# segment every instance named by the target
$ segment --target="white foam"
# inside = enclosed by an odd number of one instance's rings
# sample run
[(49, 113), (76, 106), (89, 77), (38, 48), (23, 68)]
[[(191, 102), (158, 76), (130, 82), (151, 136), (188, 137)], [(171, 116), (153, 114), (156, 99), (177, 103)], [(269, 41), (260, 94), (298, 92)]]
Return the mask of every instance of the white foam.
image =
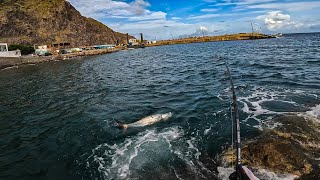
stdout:
[(214, 176), (215, 173), (205, 166), (200, 160), (201, 152), (198, 147), (199, 137), (203, 136), (202, 134), (196, 133), (191, 137), (184, 137), (184, 132), (182, 128), (176, 127), (172, 127), (161, 130), (160, 132), (156, 130), (148, 130), (140, 133), (132, 137), (128, 137), (124, 142), (113, 144), (102, 144), (93, 149), (91, 154), (87, 159), (89, 167), (98, 166), (98, 171), (107, 179), (135, 179), (135, 173), (141, 171), (150, 164), (161, 164), (164, 158), (170, 161), (176, 161), (184, 164), (182, 169), (178, 167), (169, 166), (172, 170), (173, 175), (178, 179), (187, 178), (191, 174), (204, 180), (209, 175)]
[(298, 178), (298, 176), (290, 174), (277, 174), (273, 172), (263, 169), (259, 169), (254, 172), (256, 176), (260, 179), (277, 180), (294, 180), (294, 179)]
[(216, 96), (219, 100), (224, 101), (224, 100), (221, 96), (221, 94), (219, 94)]
[[(172, 152), (176, 151), (172, 147), (171, 142), (177, 139), (183, 135), (183, 131), (179, 128), (175, 127), (173, 128), (165, 129), (159, 133), (155, 130), (148, 130), (144, 132), (140, 133), (136, 136), (127, 138), (124, 142), (117, 144), (110, 145), (108, 144), (102, 144), (98, 146), (92, 150), (92, 155), (88, 157), (89, 163), (93, 163), (98, 164), (98, 171), (107, 179), (128, 179), (132, 173), (132, 168), (137, 169), (141, 167), (146, 163), (152, 161), (150, 158), (144, 155), (145, 151), (164, 151), (164, 153)], [(196, 149), (190, 140), (189, 144), (190, 148), (194, 150)], [(200, 155), (196, 153), (197, 158)], [(89, 159), (93, 159), (91, 162)], [(157, 157), (150, 157), (155, 158)]]
[(0, 69), (2, 70), (15, 69), (20, 67), (18, 66), (11, 66), (6, 68)]
[[(248, 114), (248, 117), (243, 121), (246, 122), (250, 119), (252, 119), (256, 120), (259, 124), (252, 127), (255, 127), (261, 130), (264, 128), (262, 128), (263, 124), (263, 120), (259, 118), (258, 117), (258, 116), (263, 115), (275, 115), (280, 113), (263, 108), (261, 105), (262, 103), (270, 101), (274, 101), (278, 98), (274, 92), (265, 92), (258, 88), (253, 88), (254, 92), (250, 95), (246, 97), (240, 97), (239, 96), (238, 101), (242, 103), (243, 105), (242, 111)], [(249, 103), (252, 107), (253, 108), (249, 108)]]
[(319, 120), (320, 120), (320, 105), (315, 106), (317, 107), (312, 107), (311, 110), (306, 112), (306, 114), (310, 116)]
[(212, 130), (212, 126), (208, 127), (210, 128), (204, 130), (204, 135), (208, 135), (208, 133)]
[(222, 180), (228, 180), (230, 175), (234, 172), (234, 168), (226, 167), (219, 167), (217, 168), (218, 172), (218, 178)]
[[(88, 158), (88, 164), (98, 164), (98, 171), (107, 179), (130, 179), (133, 172), (136, 170), (142, 169), (147, 163), (157, 163), (157, 159), (159, 155), (169, 158), (172, 157), (178, 158), (183, 161), (190, 171), (194, 174), (202, 177), (206, 177), (201, 173), (204, 171), (208, 173), (213, 173), (202, 164), (199, 159), (201, 153), (197, 147), (197, 138), (193, 137), (187, 139), (181, 139), (184, 133), (182, 129), (177, 127), (173, 127), (165, 129), (160, 132), (153, 130), (149, 130), (142, 132), (135, 136), (127, 138), (124, 142), (111, 145), (107, 144), (102, 144), (93, 149), (91, 154)], [(177, 179), (182, 179), (183, 175), (179, 175), (179, 171), (178, 171), (172, 167)], [(153, 157), (149, 157), (144, 154), (149, 153)]]
[[(268, 120), (272, 119), (275, 116), (281, 114), (292, 113), (290, 112), (280, 112), (274, 111), (265, 107), (262, 107), (262, 104), (266, 102), (270, 102), (274, 101), (286, 103), (291, 104), (295, 106), (299, 106), (297, 103), (291, 100), (287, 100), (286, 98), (288, 94), (288, 93), (295, 94), (305, 94), (307, 93), (301, 90), (282, 90), (278, 91), (277, 89), (269, 90), (259, 87), (253, 87), (251, 91), (253, 93), (248, 96), (244, 97), (240, 97), (239, 96), (238, 101), (243, 104), (243, 108), (241, 110), (246, 113), (248, 114), (248, 115), (244, 121), (244, 122), (248, 122), (249, 118), (258, 122), (258, 125), (254, 125), (253, 127), (255, 127), (263, 131), (263, 127), (271, 128), (272, 129), (282, 124), (276, 123), (268, 123)], [(268, 115), (268, 117), (264, 116), (264, 118), (263, 119), (261, 115)]]
[[(263, 179), (270, 180), (293, 180), (297, 178), (298, 178), (298, 176), (290, 174), (277, 174), (273, 172), (263, 169), (259, 169), (257, 170), (252, 170), (255, 176), (260, 179), (263, 180)], [(230, 175), (234, 172), (234, 168), (228, 167), (218, 167), (218, 178), (222, 180), (228, 180)]]

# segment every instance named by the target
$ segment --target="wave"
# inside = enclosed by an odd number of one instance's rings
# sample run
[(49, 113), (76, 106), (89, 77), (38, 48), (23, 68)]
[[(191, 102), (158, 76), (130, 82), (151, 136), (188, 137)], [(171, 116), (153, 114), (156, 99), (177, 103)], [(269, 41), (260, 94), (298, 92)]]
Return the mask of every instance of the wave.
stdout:
[[(293, 180), (299, 177), (291, 174), (277, 174), (273, 172), (263, 169), (254, 169), (252, 170), (254, 174), (254, 175), (260, 179), (275, 180)], [(229, 176), (234, 172), (234, 168), (228, 167), (218, 167), (218, 173), (219, 171), (218, 178), (224, 180), (229, 179)]]
[(137, 177), (162, 178), (170, 177), (174, 176), (178, 179), (184, 179), (190, 176), (198, 177), (200, 179), (204, 179), (215, 176), (215, 173), (210, 170), (201, 162), (200, 157), (202, 154), (197, 147), (197, 140), (195, 137), (187, 138), (184, 137), (184, 129), (177, 127), (172, 127), (157, 131), (156, 129), (144, 131), (133, 137), (127, 137), (124, 141), (113, 144), (102, 144), (93, 149), (91, 154), (87, 159), (87, 167), (97, 167), (97, 170), (104, 179), (136, 179)]
[[(312, 92), (308, 92), (301, 90), (297, 90), (279, 89), (275, 88), (271, 89), (259, 87), (253, 87), (249, 92), (251, 91), (251, 93), (243, 96), (239, 96), (238, 100), (241, 106), (241, 111), (248, 116), (244, 118), (243, 122), (247, 122), (250, 120), (254, 120), (258, 122), (258, 125), (252, 126), (262, 130), (265, 125), (269, 128), (275, 128), (280, 124), (274, 124), (267, 121), (273, 118), (283, 114), (304, 112), (309, 111), (306, 113), (314, 117), (319, 118), (320, 114), (320, 106), (317, 106), (308, 111), (310, 109), (307, 105), (312, 98), (314, 102), (318, 102), (313, 98), (318, 98), (318, 95)], [(302, 98), (296, 98), (300, 96)]]

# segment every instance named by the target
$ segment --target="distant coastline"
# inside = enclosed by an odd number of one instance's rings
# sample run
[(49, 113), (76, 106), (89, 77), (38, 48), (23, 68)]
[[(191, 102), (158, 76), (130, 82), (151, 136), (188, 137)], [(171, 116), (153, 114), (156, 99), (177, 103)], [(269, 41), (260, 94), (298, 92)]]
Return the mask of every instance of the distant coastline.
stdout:
[[(64, 54), (48, 56), (23, 56), (19, 58), (8, 58), (0, 57), (0, 69), (3, 69), (11, 67), (16, 66), (27, 64), (36, 64), (51, 61), (59, 61), (73, 58), (81, 56), (86, 56), (99, 55), (111, 53), (126, 49), (128, 49), (124, 47), (118, 47), (110, 49), (88, 50), (82, 52), (78, 52), (69, 54)], [(246, 40), (254, 40), (263, 39), (274, 38), (274, 36), (267, 35), (255, 33), (240, 33), (238, 34), (231, 34), (215, 36), (191, 37), (187, 38), (168, 40), (163, 40), (153, 44), (147, 44), (146, 47), (161, 46), (165, 45), (184, 44), (194, 43), (209, 42), (223, 41)]]
[(275, 36), (268, 35), (256, 33), (240, 33), (236, 34), (230, 34), (215, 36), (211, 36), (195, 37), (191, 37), (178, 39), (166, 40), (161, 40), (154, 44), (150, 44), (146, 45), (147, 47), (158, 46), (166, 45), (181, 44), (195, 43), (208, 42), (224, 41), (243, 40), (253, 40), (262, 39), (275, 38)]

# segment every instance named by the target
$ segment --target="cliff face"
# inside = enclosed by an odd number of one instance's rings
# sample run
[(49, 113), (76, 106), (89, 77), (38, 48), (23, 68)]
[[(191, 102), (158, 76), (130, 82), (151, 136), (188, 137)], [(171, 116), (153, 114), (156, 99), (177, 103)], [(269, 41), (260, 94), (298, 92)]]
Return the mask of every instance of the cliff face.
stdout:
[(100, 44), (114, 44), (118, 42), (121, 43), (126, 43), (126, 35), (118, 32), (116, 32), (103, 24), (93, 19), (84, 17), (68, 2), (64, 0), (0, 0), (0, 42), (7, 42), (11, 44), (48, 44), (64, 42), (71, 43), (72, 46), (80, 46)]

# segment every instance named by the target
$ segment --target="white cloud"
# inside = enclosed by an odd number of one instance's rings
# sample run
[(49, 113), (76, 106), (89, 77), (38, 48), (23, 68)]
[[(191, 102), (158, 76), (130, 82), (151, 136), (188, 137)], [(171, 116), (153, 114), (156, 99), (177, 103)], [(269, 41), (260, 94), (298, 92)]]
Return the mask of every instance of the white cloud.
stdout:
[(274, 9), (290, 11), (303, 11), (320, 8), (320, 2), (318, 1), (307, 1), (305, 2), (294, 2), (288, 3), (290, 2), (282, 3), (272, 3), (260, 4), (252, 5), (248, 6), (248, 8), (252, 9), (254, 8), (267, 9)]
[(215, 4), (209, 6), (223, 6), (236, 5), (238, 6), (243, 5), (247, 5), (258, 4), (265, 3), (274, 2), (274, 0), (247, 0), (231, 1), (227, 1), (216, 3), (216, 0), (204, 0), (207, 2), (214, 2)]
[(129, 17), (127, 18), (131, 21), (137, 21), (152, 20), (166, 19), (166, 15), (168, 14), (165, 13), (160, 11), (154, 12), (147, 10), (146, 9), (146, 14), (142, 16), (135, 16)]
[(288, 14), (284, 14), (283, 12), (279, 11), (271, 11), (273, 12), (269, 12), (265, 15), (259, 16), (256, 18), (259, 20), (263, 20), (268, 30), (272, 31), (285, 30), (291, 30), (299, 28), (303, 26), (303, 23), (299, 23), (292, 20), (290, 15)]
[(89, 2), (86, 0), (68, 0), (71, 4), (75, 6), (84, 16), (96, 18), (109, 17), (115, 18), (119, 18), (131, 16), (137, 16), (144, 15), (148, 12), (146, 8), (151, 5), (146, 1), (144, 0), (134, 0), (133, 2), (129, 3), (120, 1), (110, 0), (93, 0)]
[[(296, 29), (301, 27), (303, 22), (307, 25), (306, 21), (292, 21), (293, 17), (283, 12), (291, 12), (291, 10), (313, 9), (320, 6), (320, 2), (313, 1), (303, 2), (282, 3), (276, 3), (275, 0), (240, 0), (236, 1), (232, 0), (217, 1), (213, 0), (204, 0), (213, 3), (202, 10), (200, 14), (181, 17), (179, 15), (184, 13), (161, 11), (152, 11), (148, 8), (152, 5), (146, 0), (130, 0), (130, 2), (123, 0), (91, 0), (89, 3), (88, 0), (67, 0), (73, 5), (85, 16), (94, 18), (103, 22), (116, 31), (137, 35), (142, 32), (147, 39), (168, 39), (172, 37), (177, 37), (183, 34), (193, 34), (199, 30), (202, 34), (206, 28), (211, 34), (222, 33), (229, 33), (248, 32), (251, 28), (246, 21), (252, 21), (252, 17), (264, 14), (263, 16), (259, 16), (258, 20), (265, 24), (265, 27), (272, 31)], [(217, 13), (222, 5), (234, 5), (229, 12)], [(318, 28), (318, 21), (313, 23), (312, 28)], [(214, 23), (213, 19), (222, 20)], [(175, 17), (167, 18), (168, 14)], [(202, 31), (198, 29), (202, 25)], [(190, 7), (190, 11), (195, 7)], [(268, 13), (265, 12), (272, 11)]]
[(179, 20), (183, 18), (178, 17), (173, 17), (170, 19), (175, 20)]
[(193, 31), (195, 26), (194, 24), (190, 24), (178, 22), (173, 20), (167, 20), (164, 19), (160, 20), (152, 20), (138, 21), (134, 23), (121, 23), (109, 24), (111, 28), (115, 29), (121, 32), (129, 32), (130, 34), (138, 37), (139, 33), (143, 33), (145, 38), (148, 39), (153, 40), (158, 39), (156, 40), (163, 39), (171, 39), (172, 37), (176, 37), (184, 33), (189, 33)]
[(201, 12), (215, 12), (219, 11), (219, 9), (211, 8), (204, 8), (206, 9), (201, 9)]
[(199, 29), (201, 31), (208, 31), (208, 28), (204, 26), (200, 26)]
[(192, 20), (199, 19), (205, 19), (210, 18), (223, 16), (223, 14), (205, 14), (203, 15), (195, 16), (191, 16), (186, 19)]
[(135, 13), (133, 14), (140, 15), (144, 14), (147, 7), (151, 5), (147, 2), (143, 0), (135, 0), (135, 1), (131, 3), (131, 7), (129, 9)]

